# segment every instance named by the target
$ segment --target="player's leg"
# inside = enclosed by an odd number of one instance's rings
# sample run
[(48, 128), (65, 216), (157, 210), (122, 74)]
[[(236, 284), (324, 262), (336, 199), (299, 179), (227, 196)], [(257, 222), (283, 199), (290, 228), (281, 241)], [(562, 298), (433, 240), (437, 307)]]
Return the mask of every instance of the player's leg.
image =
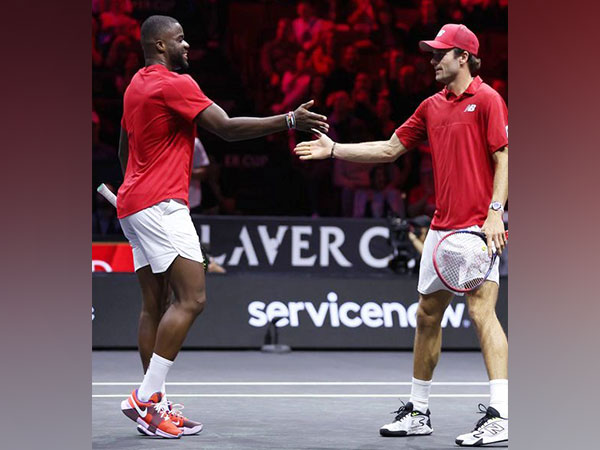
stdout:
[(467, 302), (470, 318), (473, 324), (480, 342), (482, 352), (486, 367), (490, 380), (497, 379), (508, 379), (508, 344), (506, 335), (500, 323), (496, 314), (496, 306), (498, 295), (498, 284), (487, 280), (481, 287), (472, 293), (467, 294)]
[(462, 446), (476, 446), (508, 441), (508, 345), (506, 335), (497, 317), (495, 308), (498, 295), (498, 283), (491, 281), (486, 281), (479, 289), (467, 295), (467, 303), (470, 317), (479, 339), (484, 360), (490, 381), (490, 405), (486, 409), (482, 404), (479, 409), (486, 414), (480, 419), (472, 432), (457, 436), (456, 443)]
[(383, 426), (380, 430), (380, 435), (391, 436), (429, 435), (433, 431), (430, 420), (429, 399), (433, 373), (439, 359), (441, 347), (441, 322), (446, 309), (454, 294), (447, 291), (435, 271), (432, 260), (433, 250), (443, 235), (441, 231), (431, 230), (427, 235), (422, 252), (419, 273), (418, 291), (420, 294), (417, 312), (417, 324), (413, 350), (414, 354), (413, 376), (412, 380), (410, 401), (398, 409), (395, 419), (392, 423)]
[(158, 326), (165, 309), (168, 296), (168, 286), (165, 274), (153, 274), (150, 265), (141, 268), (136, 271), (142, 294), (142, 305), (138, 325), (138, 347), (143, 368), (143, 372), (146, 373), (154, 350)]
[[(171, 274), (176, 274), (175, 281), (180, 271), (178, 261), (182, 259), (181, 254), (197, 260), (196, 265), (202, 269), (200, 273), (202, 290), (204, 283), (202, 263), (203, 259), (198, 238), (187, 208), (182, 202), (170, 200), (165, 201), (125, 218), (122, 222), (134, 250), (134, 263), (136, 260), (134, 242), (138, 243), (143, 253), (143, 257), (150, 262), (155, 279), (167, 283)], [(161, 338), (161, 324), (168, 315), (169, 307), (158, 323), (153, 353), (141, 385), (121, 405), (122, 410), (126, 415), (139, 424), (144, 433), (158, 435), (165, 437), (179, 437), (186, 431), (180, 426), (184, 416), (175, 413), (161, 391), (171, 366), (183, 340), (178, 338), (178, 343), (173, 351), (168, 347), (172, 340), (163, 325)], [(184, 337), (199, 311), (192, 314), (193, 318), (187, 321), (187, 326), (172, 327), (171, 334)], [(163, 294), (157, 295), (158, 287), (154, 293), (155, 303), (149, 302), (149, 306), (160, 306), (162, 301), (158, 300)], [(147, 264), (139, 264), (142, 259), (140, 255), (136, 268), (143, 267)], [(166, 341), (166, 346), (160, 347), (161, 339)]]
[(417, 324), (413, 349), (414, 353), (413, 360), (413, 377), (419, 380), (431, 380), (441, 352), (441, 345), (442, 331), (441, 324), (445, 311), (453, 297), (453, 294), (447, 291), (442, 290), (429, 294), (421, 294), (417, 311)]
[(394, 421), (381, 427), (380, 434), (384, 436), (394, 436), (427, 435), (431, 434), (433, 430), (430, 419), (429, 398), (433, 374), (435, 368), (438, 362), (441, 350), (441, 339), (442, 333), (441, 322), (447, 307), (453, 297), (452, 293), (442, 290), (427, 294), (421, 294), (417, 311), (417, 324), (413, 350), (414, 352), (413, 375), (410, 400), (398, 410)]
[(167, 273), (167, 278), (175, 294), (173, 301), (168, 307), (159, 324), (154, 352), (169, 360), (173, 361), (178, 353), (191, 326), (198, 315), (203, 311), (206, 300), (205, 287), (205, 277), (202, 263), (179, 256), (177, 256), (171, 265)]

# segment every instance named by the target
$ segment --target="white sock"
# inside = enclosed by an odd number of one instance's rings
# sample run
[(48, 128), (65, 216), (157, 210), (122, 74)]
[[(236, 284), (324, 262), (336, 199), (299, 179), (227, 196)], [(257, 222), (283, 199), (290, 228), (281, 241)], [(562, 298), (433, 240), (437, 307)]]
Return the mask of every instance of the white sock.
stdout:
[(161, 393), (163, 394), (163, 398), (166, 398), (166, 381), (163, 381), (161, 388)]
[(146, 403), (152, 395), (157, 392), (162, 392), (162, 388), (169, 370), (173, 363), (173, 361), (168, 360), (154, 353), (153, 354), (149, 366), (142, 383), (138, 390), (138, 399)]
[(413, 403), (414, 410), (426, 413), (428, 409), (430, 391), (431, 389), (432, 380), (426, 381), (420, 380), (413, 377), (412, 379), (412, 383), (410, 399), (409, 401)]
[(499, 413), (502, 418), (508, 418), (508, 379), (495, 379), (490, 381), (490, 406), (496, 409)]

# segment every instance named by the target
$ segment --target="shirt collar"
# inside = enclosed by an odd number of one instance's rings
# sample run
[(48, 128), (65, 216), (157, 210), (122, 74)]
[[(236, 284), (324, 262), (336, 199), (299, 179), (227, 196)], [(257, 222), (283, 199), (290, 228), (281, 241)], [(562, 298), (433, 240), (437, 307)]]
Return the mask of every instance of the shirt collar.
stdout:
[(169, 70), (167, 67), (161, 64), (156, 63), (149, 66), (145, 66), (144, 68), (149, 71), (153, 70), (166, 71), (168, 72)]
[(457, 97), (454, 93), (447, 89), (447, 87), (444, 87), (443, 93), (446, 99), (449, 100), (453, 99), (456, 100), (461, 98), (466, 95), (474, 95), (482, 83), (483, 82), (480, 76), (476, 76), (472, 81), (467, 88), (461, 95)]

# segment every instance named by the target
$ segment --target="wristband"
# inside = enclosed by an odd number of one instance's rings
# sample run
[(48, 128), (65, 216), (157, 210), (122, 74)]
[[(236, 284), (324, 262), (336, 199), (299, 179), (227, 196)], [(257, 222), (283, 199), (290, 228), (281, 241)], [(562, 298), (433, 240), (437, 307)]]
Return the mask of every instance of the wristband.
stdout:
[(332, 159), (336, 158), (334, 156), (334, 150), (336, 143), (337, 142), (334, 142), (332, 147), (331, 149), (330, 158)]
[(296, 122), (295, 115), (293, 111), (291, 111), (286, 114), (286, 122), (288, 129), (295, 129), (296, 127)]

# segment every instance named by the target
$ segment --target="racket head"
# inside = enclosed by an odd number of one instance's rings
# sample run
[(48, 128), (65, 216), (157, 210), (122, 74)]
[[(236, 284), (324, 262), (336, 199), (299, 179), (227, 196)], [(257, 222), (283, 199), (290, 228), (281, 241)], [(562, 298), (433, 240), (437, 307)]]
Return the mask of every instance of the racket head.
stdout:
[(433, 263), (435, 271), (442, 282), (448, 289), (460, 293), (467, 293), (476, 289), (486, 281), (493, 267), (498, 254), (494, 251), (491, 258), (488, 256), (487, 241), (484, 233), (468, 230), (457, 230), (447, 234), (437, 243), (433, 253)]

